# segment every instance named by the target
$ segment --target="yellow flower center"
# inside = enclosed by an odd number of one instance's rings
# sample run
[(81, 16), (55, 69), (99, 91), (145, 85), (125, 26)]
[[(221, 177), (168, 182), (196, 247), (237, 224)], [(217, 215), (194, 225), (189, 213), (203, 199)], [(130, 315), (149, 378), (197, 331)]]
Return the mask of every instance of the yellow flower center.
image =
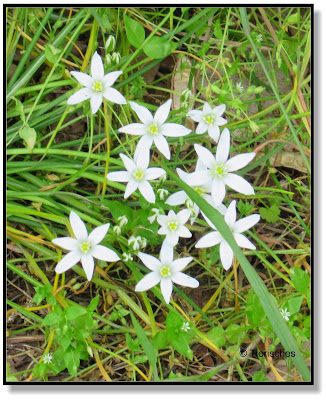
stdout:
[(81, 251), (85, 254), (87, 254), (89, 251), (91, 246), (89, 245), (91, 245), (90, 241), (89, 241), (79, 244), (79, 247)]
[(199, 187), (194, 187), (194, 189), (200, 196), (205, 197), (206, 193), (206, 189), (202, 187), (198, 186)]
[(166, 278), (167, 276), (171, 276), (171, 268), (165, 265), (164, 265), (160, 267), (159, 266), (159, 271), (162, 277)]
[(95, 80), (92, 86), (92, 90), (98, 93), (101, 93), (103, 90), (103, 86), (101, 81), (97, 80)]
[(140, 180), (142, 180), (145, 174), (143, 170), (141, 169), (139, 169), (135, 171), (133, 175), (135, 179)]
[(215, 164), (214, 169), (215, 174), (219, 176), (223, 176), (225, 173), (224, 168), (224, 164)]
[(212, 113), (211, 115), (208, 115), (204, 118), (207, 125), (210, 125), (208, 126), (212, 127), (215, 119), (215, 117)]
[(151, 125), (147, 128), (147, 130), (151, 135), (155, 136), (159, 135), (158, 128), (155, 124)]
[(178, 225), (178, 222), (176, 221), (172, 221), (167, 224), (169, 229), (171, 229), (169, 230), (173, 232), (177, 229)]

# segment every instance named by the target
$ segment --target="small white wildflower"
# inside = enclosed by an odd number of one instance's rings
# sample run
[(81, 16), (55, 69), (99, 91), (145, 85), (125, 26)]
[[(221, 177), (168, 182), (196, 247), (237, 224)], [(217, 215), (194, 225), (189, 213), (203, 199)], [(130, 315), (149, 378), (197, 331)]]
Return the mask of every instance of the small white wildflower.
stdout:
[(159, 188), (157, 192), (159, 196), (160, 201), (161, 200), (164, 200), (169, 194), (168, 190), (166, 189), (160, 188), (160, 190)]
[(110, 223), (96, 227), (88, 236), (88, 233), (85, 224), (75, 212), (71, 211), (69, 218), (70, 220), (71, 227), (76, 238), (66, 237), (53, 239), (52, 242), (57, 245), (69, 251), (69, 253), (65, 255), (57, 265), (55, 269), (56, 273), (63, 273), (81, 261), (84, 271), (89, 282), (92, 278), (95, 266), (93, 257), (100, 260), (112, 262), (120, 259), (115, 252), (108, 248), (99, 244), (104, 238), (109, 228)]
[(132, 255), (128, 253), (125, 253), (125, 251), (122, 255), (122, 260), (125, 262), (132, 261), (133, 259)]
[(143, 237), (141, 237), (141, 248), (143, 248), (144, 249), (147, 245), (147, 239)]
[(117, 236), (121, 235), (121, 227), (119, 225), (115, 225), (113, 228), (113, 232), (117, 235), (119, 235)]
[(49, 354), (45, 354), (43, 357), (43, 362), (46, 364), (53, 362), (52, 361), (53, 356)]
[(122, 216), (120, 216), (117, 220), (118, 223), (120, 227), (122, 227), (127, 224), (128, 224), (128, 218), (124, 215)]
[(287, 308), (283, 309), (281, 309), (281, 312), (280, 312), (283, 318), (287, 321), (289, 320), (289, 315), (290, 317), (291, 313), (287, 311)]
[(115, 37), (112, 35), (110, 35), (107, 40), (105, 44), (105, 49), (108, 51), (106, 52), (111, 52), (115, 49), (116, 41)]
[(67, 105), (74, 105), (86, 100), (90, 99), (92, 114), (96, 114), (103, 101), (103, 97), (111, 102), (119, 104), (127, 104), (126, 100), (119, 91), (111, 87), (116, 80), (124, 72), (120, 71), (115, 71), (104, 75), (104, 68), (102, 60), (99, 54), (95, 52), (91, 61), (91, 76), (82, 72), (72, 71), (71, 73), (84, 87), (68, 98)]
[(244, 90), (244, 87), (243, 87), (241, 82), (237, 82), (236, 87), (237, 85), (237, 88), (241, 94)]
[(181, 331), (182, 329), (185, 333), (186, 332), (191, 329), (189, 325), (189, 322), (183, 322), (183, 324), (181, 328)]
[(128, 240), (128, 245), (133, 247), (131, 248), (136, 251), (140, 249), (142, 242), (142, 238), (140, 236), (134, 237), (136, 236), (131, 236)]
[(187, 89), (184, 90), (181, 94), (181, 98), (187, 101), (188, 100), (189, 100), (192, 94), (191, 90), (187, 88)]
[(258, 42), (260, 42), (264, 39), (263, 38), (262, 34), (258, 34), (256, 38), (257, 43)]
[(153, 208), (151, 211), (151, 213), (153, 213), (152, 215), (148, 217), (149, 222), (152, 224), (157, 218), (160, 214), (160, 210), (156, 208)]
[(187, 209), (183, 209), (177, 214), (172, 210), (169, 211), (168, 215), (162, 215), (158, 216), (157, 220), (161, 227), (158, 231), (158, 234), (167, 235), (165, 240), (169, 245), (173, 247), (177, 244), (180, 237), (190, 238), (192, 235), (188, 228), (185, 227), (185, 224), (190, 217), (191, 212)]

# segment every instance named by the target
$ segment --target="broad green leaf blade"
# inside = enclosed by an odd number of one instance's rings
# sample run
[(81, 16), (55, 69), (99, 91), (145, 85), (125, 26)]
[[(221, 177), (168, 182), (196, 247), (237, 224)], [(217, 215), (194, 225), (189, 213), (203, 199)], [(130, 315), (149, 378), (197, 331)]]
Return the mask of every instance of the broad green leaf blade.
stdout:
[(137, 48), (137, 49), (141, 47), (145, 39), (145, 31), (142, 25), (137, 21), (131, 18), (126, 14), (124, 14), (124, 21), (125, 23), (126, 33), (128, 40), (133, 46)]
[(263, 281), (249, 262), (236, 242), (231, 232), (222, 215), (210, 205), (197, 193), (189, 186), (182, 181), (174, 172), (161, 163), (161, 167), (164, 168), (171, 178), (174, 179), (179, 188), (185, 191), (193, 202), (194, 201), (210, 220), (228, 243), (232, 249), (244, 272), (252, 288), (259, 298), (261, 304), (275, 332), (281, 341), (285, 351), (295, 352), (295, 356), (292, 360), (300, 372), (305, 381), (311, 381), (311, 375), (297, 344), (279, 310), (273, 296), (268, 291)]
[(141, 326), (131, 311), (131, 316), (134, 327), (141, 344), (144, 351), (152, 367), (154, 372), (155, 380), (159, 380), (157, 373), (156, 365), (157, 359), (157, 354), (156, 350), (145, 334), (142, 327)]

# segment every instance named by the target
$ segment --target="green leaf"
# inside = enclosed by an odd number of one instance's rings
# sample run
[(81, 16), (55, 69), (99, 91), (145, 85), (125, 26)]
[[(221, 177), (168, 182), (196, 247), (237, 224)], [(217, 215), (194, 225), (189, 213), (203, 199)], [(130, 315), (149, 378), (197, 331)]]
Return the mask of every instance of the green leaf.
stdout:
[(160, 330), (160, 331), (156, 333), (152, 340), (152, 343), (157, 350), (162, 350), (167, 348), (168, 346), (169, 341), (168, 339), (167, 332), (164, 330)]
[(180, 315), (176, 311), (171, 310), (168, 314), (166, 320), (166, 328), (168, 337), (173, 348), (177, 351), (182, 355), (191, 359), (193, 358), (193, 354), (189, 346), (189, 337), (186, 332), (182, 331), (181, 328), (184, 321)]
[(130, 43), (136, 48), (140, 48), (142, 46), (145, 39), (145, 31), (142, 25), (137, 21), (131, 18), (126, 14), (124, 14), (124, 20), (126, 31), (127, 38)]
[(34, 128), (30, 128), (28, 125), (23, 127), (19, 131), (19, 135), (24, 142), (23, 142), (27, 149), (30, 151), (34, 148), (36, 141), (36, 132)]
[(291, 315), (298, 313), (300, 310), (301, 305), (304, 298), (303, 296), (298, 296), (300, 297), (297, 297), (290, 299), (282, 305), (282, 308), (287, 308), (288, 312), (290, 312)]
[(179, 189), (185, 191), (188, 195), (200, 208), (223, 236), (232, 249), (244, 272), (251, 286), (258, 297), (271, 324), (276, 334), (281, 341), (285, 351), (294, 351), (296, 355), (292, 359), (295, 364), (306, 382), (311, 380), (311, 375), (298, 346), (286, 323), (280, 313), (274, 298), (268, 290), (261, 278), (256, 271), (251, 265), (237, 244), (230, 230), (223, 217), (218, 211), (208, 204), (206, 200), (204, 199), (189, 186), (184, 182), (169, 168), (160, 161), (159, 164), (177, 184)]
[(252, 379), (253, 382), (258, 382), (269, 381), (269, 379), (267, 379), (263, 371), (264, 370), (258, 370), (260, 371), (256, 371), (253, 376)]
[(207, 333), (207, 337), (214, 343), (216, 347), (220, 347), (224, 346), (226, 342), (225, 337), (224, 329), (220, 326), (216, 326), (218, 327), (215, 327), (208, 332)]
[(87, 313), (86, 309), (76, 306), (72, 305), (65, 308), (64, 312), (65, 316), (68, 321), (73, 320)]
[(278, 221), (279, 218), (278, 217), (280, 213), (280, 209), (275, 205), (270, 206), (272, 207), (266, 208), (261, 208), (260, 207), (259, 212), (262, 218), (266, 220), (268, 222), (274, 223), (274, 222)]
[(172, 46), (172, 43), (163, 36), (163, 37), (154, 36), (146, 43), (143, 50), (147, 56), (152, 58), (154, 59), (158, 59), (167, 57), (173, 50), (175, 46), (174, 43)]
[(17, 99), (14, 97), (9, 97), (16, 102), (15, 110), (20, 113), (20, 118), (24, 123), (26, 119), (25, 116), (24, 111), (24, 107), (21, 101)]
[(248, 321), (252, 327), (255, 327), (260, 326), (264, 319), (265, 319), (266, 315), (258, 297), (253, 291), (254, 290), (250, 289), (248, 295), (246, 305), (246, 312), (248, 319)]
[(48, 43), (47, 43), (45, 47), (45, 56), (48, 61), (53, 64), (57, 61), (61, 52), (61, 50), (53, 46), (52, 44)]
[(245, 327), (241, 327), (240, 325), (236, 324), (231, 324), (226, 328), (225, 333), (226, 336), (228, 341), (232, 344), (236, 344), (239, 342), (243, 341), (245, 337), (245, 333), (247, 330), (247, 328)]
[(68, 370), (71, 376), (76, 376), (80, 364), (79, 351), (74, 349), (70, 346), (64, 353), (64, 360), (66, 367)]
[(299, 21), (299, 17), (298, 13), (297, 13), (290, 15), (288, 19), (287, 18), (287, 23), (290, 24), (297, 24)]
[(51, 312), (45, 316), (44, 321), (43, 319), (43, 324), (46, 326), (54, 325), (59, 323), (62, 317), (63, 316), (59, 314), (55, 311), (53, 311)]
[(87, 307), (87, 311), (90, 312), (94, 312), (97, 307), (99, 300), (99, 295), (98, 295), (92, 299), (90, 303)]
[(154, 372), (155, 380), (159, 380), (157, 373), (156, 367), (157, 357), (157, 352), (152, 344), (147, 337), (143, 329), (135, 317), (132, 311), (130, 314), (134, 328), (139, 339), (142, 347), (152, 367)]
[(292, 267), (290, 271), (290, 278), (292, 281), (297, 291), (301, 294), (305, 295), (308, 293), (308, 289), (310, 284), (310, 278), (307, 272), (298, 267)]

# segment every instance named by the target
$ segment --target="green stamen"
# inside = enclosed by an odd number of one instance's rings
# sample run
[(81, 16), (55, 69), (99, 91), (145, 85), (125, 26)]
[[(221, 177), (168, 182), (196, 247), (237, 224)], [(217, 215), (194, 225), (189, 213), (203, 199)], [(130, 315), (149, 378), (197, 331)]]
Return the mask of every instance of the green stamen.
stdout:
[(88, 242), (81, 243), (79, 246), (80, 250), (85, 254), (87, 254), (90, 249), (90, 245), (91, 245), (90, 241), (86, 241)]
[(164, 265), (164, 266), (159, 267), (159, 271), (162, 277), (166, 278), (167, 276), (171, 276), (171, 268), (167, 266)]
[(96, 80), (93, 84), (92, 89), (94, 91), (98, 93), (99, 93), (103, 91), (103, 86), (101, 81)]
[(145, 174), (143, 170), (141, 169), (139, 169), (135, 171), (133, 175), (137, 180), (142, 180)]
[(169, 229), (172, 231), (175, 231), (176, 230), (178, 226), (178, 222), (176, 221), (172, 221), (167, 224)]
[(205, 121), (209, 126), (213, 126), (214, 120), (215, 120), (215, 116), (213, 115), (209, 115), (205, 117)]
[(147, 130), (150, 134), (155, 136), (159, 135), (158, 128), (156, 125), (152, 125), (148, 127)]

